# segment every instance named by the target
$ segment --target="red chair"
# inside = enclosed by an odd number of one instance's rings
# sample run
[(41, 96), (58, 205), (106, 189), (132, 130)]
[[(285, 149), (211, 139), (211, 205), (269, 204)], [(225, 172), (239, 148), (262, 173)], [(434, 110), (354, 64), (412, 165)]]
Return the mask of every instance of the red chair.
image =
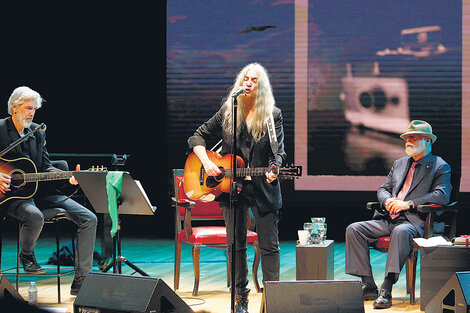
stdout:
[[(458, 206), (457, 197), (458, 197), (460, 182), (460, 174), (452, 174), (452, 187), (451, 202), (447, 205), (443, 206), (434, 204), (419, 205), (417, 208), (418, 212), (427, 214), (424, 231), (423, 238), (431, 238), (434, 234), (434, 229), (440, 228), (442, 232), (436, 233), (436, 235), (442, 235), (450, 239), (454, 238), (456, 234), (456, 230)], [(412, 249), (406, 261), (406, 278), (407, 294), (410, 294), (410, 304), (416, 304), (415, 293), (416, 271), (418, 256), (419, 246), (414, 242)], [(388, 253), (390, 238), (389, 236), (385, 236), (378, 239), (377, 243), (372, 248), (381, 252)], [(380, 208), (379, 203), (377, 202), (367, 202), (367, 208), (373, 211)], [(440, 216), (443, 212), (447, 215)]]
[[(196, 296), (198, 293), (200, 274), (200, 252), (201, 248), (210, 248), (227, 249), (227, 243), (226, 228), (223, 223), (224, 218), (218, 202), (214, 201), (209, 202), (195, 201), (188, 198), (184, 192), (183, 187), (183, 169), (174, 169), (173, 174), (174, 192), (175, 198), (173, 198), (175, 219), (175, 254), (174, 277), (174, 291), (179, 288), (181, 256), (182, 243), (192, 244), (192, 251), (195, 280), (192, 295)], [(256, 232), (249, 230), (247, 232), (247, 245), (254, 247), (255, 255), (252, 271), (254, 284), (257, 292), (260, 291), (257, 275), (261, 254), (258, 244), (258, 236)], [(208, 225), (192, 227), (192, 221), (204, 221), (203, 223)], [(230, 273), (228, 259), (227, 262), (227, 286), (230, 286)]]

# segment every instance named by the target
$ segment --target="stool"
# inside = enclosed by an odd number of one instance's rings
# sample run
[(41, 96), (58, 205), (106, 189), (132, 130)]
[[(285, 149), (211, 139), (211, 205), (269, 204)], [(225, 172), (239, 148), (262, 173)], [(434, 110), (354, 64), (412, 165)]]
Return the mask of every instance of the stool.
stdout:
[[(60, 236), (60, 220), (68, 220), (65, 214), (65, 210), (61, 208), (51, 208), (40, 211), (44, 214), (44, 224), (55, 224), (56, 228), (56, 253), (58, 260), (56, 267), (57, 268), (57, 272), (53, 274), (33, 274), (21, 273), (19, 272), (20, 266), (19, 256), (20, 250), (19, 237), (20, 235), (21, 223), (18, 222), (17, 247), (17, 254), (16, 267), (9, 268), (1, 271), (1, 260), (3, 240), (3, 224), (6, 217), (0, 218), (0, 274), (9, 275), (16, 275), (16, 288), (18, 291), (19, 285), (19, 275), (38, 276), (57, 276), (58, 299), (58, 303), (61, 303), (61, 297), (60, 284), (61, 276), (74, 272), (74, 269), (69, 270), (61, 273), (59, 258), (59, 254), (60, 244), (59, 240)], [(72, 234), (72, 242), (73, 252), (75, 255), (74, 237)], [(15, 274), (10, 272), (16, 270)]]

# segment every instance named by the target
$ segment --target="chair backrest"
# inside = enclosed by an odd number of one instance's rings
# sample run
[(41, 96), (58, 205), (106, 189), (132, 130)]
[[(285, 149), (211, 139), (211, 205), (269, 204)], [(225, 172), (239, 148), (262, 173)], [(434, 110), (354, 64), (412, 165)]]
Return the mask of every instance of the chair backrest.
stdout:
[[(443, 236), (447, 237), (451, 239), (456, 236), (457, 218), (457, 211), (440, 211), (442, 212), (433, 213), (429, 215), (426, 221), (426, 225), (432, 222), (432, 230), (425, 226), (425, 237), (434, 236)], [(449, 206), (451, 206), (455, 209), (457, 209), (458, 200), (460, 188), (460, 184), (461, 176), (460, 171), (452, 171), (451, 178), (452, 191), (451, 192)]]
[[(174, 194), (177, 201), (178, 202), (182, 200), (189, 200), (194, 201), (196, 205), (191, 211), (191, 219), (196, 220), (223, 220), (223, 215), (218, 202), (216, 201), (205, 202), (196, 200), (192, 200), (188, 198), (184, 191), (183, 185), (184, 175), (184, 169), (174, 169), (173, 174)], [(184, 218), (185, 214), (185, 208), (178, 205), (178, 218), (180, 219)]]
[(455, 170), (457, 171), (452, 171), (451, 178), (452, 189), (450, 199), (450, 203), (458, 201), (458, 200), (460, 189), (461, 174), (460, 171), (459, 171)]
[(55, 167), (59, 169), (64, 171), (68, 171), (69, 169), (68, 162), (65, 160), (51, 160), (51, 164)]

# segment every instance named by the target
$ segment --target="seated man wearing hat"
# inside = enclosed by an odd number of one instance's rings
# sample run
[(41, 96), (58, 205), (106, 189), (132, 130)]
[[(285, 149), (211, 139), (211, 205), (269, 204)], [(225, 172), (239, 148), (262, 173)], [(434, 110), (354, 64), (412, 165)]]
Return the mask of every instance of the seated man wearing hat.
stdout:
[[(391, 290), (393, 285), (398, 279), (399, 274), (413, 245), (413, 238), (423, 236), (425, 222), (416, 209), (417, 205), (432, 203), (443, 205), (448, 204), (452, 187), (450, 182), (451, 174), (451, 168), (443, 159), (431, 154), (431, 147), (437, 138), (432, 132), (431, 125), (424, 121), (414, 120), (410, 124), (407, 132), (400, 136), (405, 142), (406, 156), (395, 161), (384, 183), (378, 190), (377, 195), (381, 208), (387, 210), (386, 214), (376, 210), (372, 220), (353, 223), (347, 227), (345, 235), (346, 241), (346, 274), (354, 275), (361, 277), (364, 300), (371, 300), (375, 298), (374, 308), (389, 308), (392, 304)], [(374, 244), (379, 237), (390, 236), (389, 250), (387, 257), (384, 281), (379, 292), (373, 278), (369, 255), (369, 245)]]

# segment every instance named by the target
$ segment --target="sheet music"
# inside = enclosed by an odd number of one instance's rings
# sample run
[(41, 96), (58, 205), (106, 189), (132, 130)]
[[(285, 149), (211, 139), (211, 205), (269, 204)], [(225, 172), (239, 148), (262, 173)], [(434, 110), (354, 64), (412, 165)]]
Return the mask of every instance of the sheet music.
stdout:
[(150, 201), (141, 184), (139, 180), (134, 180), (136, 183), (138, 187), (145, 199), (149, 206), (155, 209), (154, 205), (153, 207)]
[[(123, 172), (122, 192), (120, 196), (122, 202), (118, 208), (118, 213), (121, 214), (144, 215), (153, 215), (156, 210), (156, 206), (152, 206), (149, 199), (144, 190), (140, 182), (133, 179), (128, 172)], [(106, 181), (107, 173), (103, 172), (93, 172), (79, 171), (74, 173), (83, 191), (97, 213), (101, 213), (108, 214), (108, 200), (106, 186)]]

